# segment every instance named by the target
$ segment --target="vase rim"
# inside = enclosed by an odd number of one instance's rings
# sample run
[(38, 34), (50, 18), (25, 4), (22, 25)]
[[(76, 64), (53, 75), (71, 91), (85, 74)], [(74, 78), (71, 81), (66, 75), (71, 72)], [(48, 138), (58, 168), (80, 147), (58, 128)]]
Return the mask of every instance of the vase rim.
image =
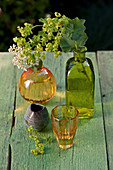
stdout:
[(44, 110), (45, 106), (44, 105), (32, 103), (30, 106), (31, 111), (34, 112), (42, 112), (40, 111)]
[[(58, 105), (52, 109), (51, 113), (51, 117), (52, 117), (56, 120), (60, 122), (61, 121), (69, 121), (75, 119), (76, 119), (76, 118), (79, 114), (79, 112), (77, 108), (71, 105), (65, 104), (60, 104), (62, 105)], [(56, 108), (61, 107), (63, 106), (67, 107), (66, 106), (74, 108), (76, 112), (75, 116), (71, 118), (67, 119), (66, 120), (55, 117), (53, 113)]]

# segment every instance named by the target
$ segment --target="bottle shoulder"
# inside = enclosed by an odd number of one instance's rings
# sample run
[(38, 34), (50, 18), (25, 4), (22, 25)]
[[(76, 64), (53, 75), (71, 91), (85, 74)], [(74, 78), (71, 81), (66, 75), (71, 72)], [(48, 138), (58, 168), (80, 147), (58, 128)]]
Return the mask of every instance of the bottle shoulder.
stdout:
[(71, 67), (75, 65), (77, 66), (90, 67), (93, 71), (93, 65), (91, 59), (87, 58), (85, 58), (87, 59), (83, 62), (76, 61), (74, 57), (73, 57), (69, 59), (68, 59), (66, 63), (66, 68), (70, 69)]
[(93, 65), (91, 60), (88, 58), (87, 57), (85, 61), (81, 63), (82, 62), (75, 61), (74, 57), (72, 58), (71, 58), (67, 61), (66, 66), (66, 76), (70, 77), (68, 78), (81, 77), (86, 77), (86, 75), (89, 75), (90, 77), (94, 75)]
[(77, 64), (82, 64), (87, 63), (91, 65), (92, 63), (91, 59), (86, 57), (86, 60), (84, 62), (80, 62), (75, 60), (75, 57), (71, 57), (73, 58), (69, 58), (66, 63), (68, 64), (72, 64), (73, 63), (74, 64), (79, 63)]

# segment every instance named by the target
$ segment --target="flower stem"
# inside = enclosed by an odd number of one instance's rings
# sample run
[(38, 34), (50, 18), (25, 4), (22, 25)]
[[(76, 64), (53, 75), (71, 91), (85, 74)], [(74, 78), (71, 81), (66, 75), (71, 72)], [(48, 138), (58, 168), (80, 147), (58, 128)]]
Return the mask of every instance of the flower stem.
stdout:
[(34, 29), (35, 27), (44, 26), (42, 25), (36, 25), (31, 28)]

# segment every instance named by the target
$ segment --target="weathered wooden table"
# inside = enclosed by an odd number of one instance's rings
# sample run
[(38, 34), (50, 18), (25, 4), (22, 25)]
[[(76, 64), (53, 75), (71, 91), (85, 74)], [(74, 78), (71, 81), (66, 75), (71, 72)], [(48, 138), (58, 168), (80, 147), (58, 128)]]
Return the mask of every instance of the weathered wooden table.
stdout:
[[(52, 131), (51, 122), (47, 127), (42, 133), (46, 135), (46, 136), (51, 135), (54, 141), (45, 149), (44, 155), (39, 155), (35, 156), (31, 153), (31, 149), (34, 149), (34, 144), (28, 136), (28, 132), (26, 127), (24, 123), (24, 115), (27, 108), (30, 104), (22, 98), (18, 90), (18, 79), (22, 72), (12, 65), (11, 61), (12, 59), (12, 55), (8, 53), (0, 53), (0, 170), (6, 170), (7, 168), (13, 170), (76, 170), (104, 170), (113, 169), (113, 127), (113, 51), (105, 52), (101, 51), (96, 53), (87, 53), (87, 56), (91, 58), (93, 62), (95, 73), (96, 80), (95, 83), (95, 114), (93, 118), (89, 119), (79, 120), (79, 123), (76, 135), (75, 134), (74, 144), (72, 148), (65, 150), (59, 148), (55, 139), (54, 135)], [(57, 59), (53, 59), (52, 54), (46, 57), (48, 59), (44, 61), (44, 65), (52, 71), (56, 78), (57, 84), (57, 90), (55, 95), (50, 101), (45, 104), (51, 116), (51, 111), (54, 106), (65, 103), (65, 64), (67, 59), (73, 55), (72, 53), (68, 53)]]

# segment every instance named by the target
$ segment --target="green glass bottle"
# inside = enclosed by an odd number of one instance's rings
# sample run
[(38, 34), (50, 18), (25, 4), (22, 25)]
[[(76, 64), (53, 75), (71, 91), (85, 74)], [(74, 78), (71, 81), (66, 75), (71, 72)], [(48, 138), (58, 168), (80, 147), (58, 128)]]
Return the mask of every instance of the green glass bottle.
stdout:
[(85, 53), (74, 53), (74, 57), (69, 59), (66, 64), (66, 85), (65, 90), (66, 88), (65, 96), (66, 94), (66, 104), (75, 106), (79, 111), (79, 118), (90, 118), (94, 116), (94, 86), (95, 80), (94, 71), (92, 63), (90, 59), (85, 57)]

